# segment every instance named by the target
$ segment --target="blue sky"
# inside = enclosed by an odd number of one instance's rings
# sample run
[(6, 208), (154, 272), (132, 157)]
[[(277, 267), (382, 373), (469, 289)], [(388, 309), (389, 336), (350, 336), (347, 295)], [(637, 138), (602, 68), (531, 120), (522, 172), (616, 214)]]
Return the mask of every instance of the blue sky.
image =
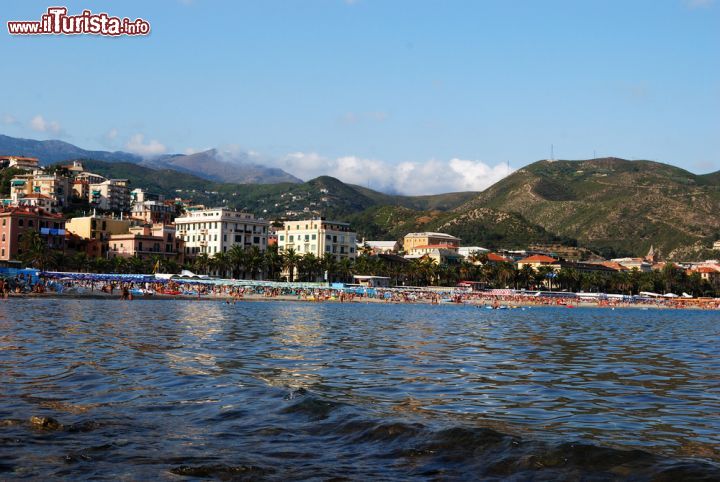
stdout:
[(245, 1), (177, 0), (63, 3), (73, 14), (83, 9), (150, 21), (153, 33), (146, 37), (105, 38), (93, 36), (10, 36), (4, 26), (7, 20), (37, 20), (51, 3), (30, 0), (2, 5), (0, 133), (40, 139), (59, 138), (85, 148), (129, 150), (149, 156), (167, 152), (191, 152), (217, 146), (229, 153), (248, 150), (259, 162), (277, 165), (304, 179), (324, 173), (380, 189), (414, 193), (484, 188), (511, 170), (549, 156), (552, 143), (556, 158), (577, 159), (611, 155), (633, 159), (655, 159), (699, 173), (720, 170), (720, 0), (595, 0), (419, 1), (387, 0)]

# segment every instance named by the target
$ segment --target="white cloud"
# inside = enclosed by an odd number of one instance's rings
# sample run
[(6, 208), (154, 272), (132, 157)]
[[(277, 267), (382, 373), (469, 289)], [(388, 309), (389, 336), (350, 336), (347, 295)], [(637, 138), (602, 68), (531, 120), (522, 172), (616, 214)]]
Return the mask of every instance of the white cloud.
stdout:
[(13, 116), (9, 114), (4, 114), (2, 119), (2, 123), (6, 125), (15, 125), (19, 124), (19, 121)]
[(307, 180), (323, 175), (333, 176), (345, 182), (364, 186), (381, 191), (413, 195), (434, 194), (461, 191), (480, 191), (500, 180), (511, 172), (507, 165), (501, 163), (493, 166), (477, 160), (467, 160), (454, 158), (449, 160), (430, 160), (422, 162), (405, 162), (394, 166), (383, 161), (352, 156), (346, 156), (333, 159), (321, 156), (316, 153), (294, 152), (277, 161), (277, 166), (300, 178)]
[(125, 145), (125, 148), (130, 152), (146, 157), (150, 157), (162, 154), (167, 151), (166, 146), (156, 140), (150, 140), (146, 143), (143, 134), (134, 134)]
[(56, 121), (46, 121), (42, 115), (37, 115), (31, 119), (30, 123), (30, 127), (34, 130), (38, 132), (45, 132), (57, 135), (61, 134), (63, 131), (61, 125)]
[(705, 8), (709, 7), (714, 4), (715, 0), (684, 0), (685, 5), (690, 9)]
[(116, 139), (118, 135), (118, 130), (115, 128), (111, 128), (105, 135), (105, 139), (109, 141), (112, 141)]

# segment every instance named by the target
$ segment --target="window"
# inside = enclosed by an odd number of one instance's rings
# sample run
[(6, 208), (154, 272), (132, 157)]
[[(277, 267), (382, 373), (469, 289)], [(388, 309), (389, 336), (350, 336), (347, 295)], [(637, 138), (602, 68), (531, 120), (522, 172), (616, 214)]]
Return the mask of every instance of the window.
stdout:
[(305, 236), (305, 240), (306, 242), (309, 241), (309, 236), (307, 233)]
[(254, 237), (253, 240), (254, 244), (260, 244), (260, 238), (258, 237)]
[(4, 247), (1, 251), (1, 256), (4, 257), (5, 255), (5, 251)]
[(6, 238), (5, 237), (5, 233), (3, 233), (2, 236), (2, 241), (4, 242)]
[(237, 234), (236, 234), (234, 238), (236, 243), (241, 243), (242, 241), (242, 236)]
[(24, 226), (24, 221), (22, 218), (18, 220), (18, 226)]
[(34, 222), (33, 220), (29, 220), (28, 223), (28, 227), (32, 227), (34, 226)]
[(280, 241), (284, 241), (284, 235), (280, 235), (279, 238)]
[(223, 234), (223, 242), (227, 242), (227, 235), (225, 234)]
[(293, 241), (294, 236), (292, 235), (290, 235), (289, 238), (288, 242), (289, 241), (291, 244)]
[(3, 219), (2, 225), (5, 226), (6, 224), (6, 219)]
[(312, 234), (311, 240), (312, 238), (312, 240), (316, 240), (316, 234)]

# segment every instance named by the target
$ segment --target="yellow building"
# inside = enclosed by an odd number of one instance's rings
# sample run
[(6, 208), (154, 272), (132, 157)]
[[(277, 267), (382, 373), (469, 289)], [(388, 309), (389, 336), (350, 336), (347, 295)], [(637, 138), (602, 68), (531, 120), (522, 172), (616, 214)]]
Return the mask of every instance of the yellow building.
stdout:
[(445, 233), (431, 232), (416, 232), (414, 233), (409, 233), (404, 237), (403, 246), (406, 253), (410, 253), (415, 248), (423, 246), (432, 246), (436, 247), (440, 246), (445, 249), (449, 249), (457, 251), (460, 245), (460, 239), (454, 236)]
[(14, 203), (20, 203), (23, 198), (32, 194), (40, 194), (49, 198), (53, 201), (55, 205), (61, 208), (68, 205), (72, 194), (72, 190), (70, 180), (66, 177), (55, 174), (47, 174), (36, 172), (35, 174), (29, 175), (21, 175), (14, 177), (11, 181), (11, 197)]
[(78, 217), (67, 220), (66, 225), (66, 231), (85, 239), (105, 241), (109, 240), (111, 234), (124, 234), (129, 233), (131, 222), (125, 219), (117, 219), (93, 215), (93, 216)]
[(537, 270), (541, 267), (549, 267), (556, 271), (561, 268), (560, 261), (557, 259), (544, 255), (534, 255), (517, 261), (517, 268), (520, 270), (526, 266), (530, 266), (533, 270)]

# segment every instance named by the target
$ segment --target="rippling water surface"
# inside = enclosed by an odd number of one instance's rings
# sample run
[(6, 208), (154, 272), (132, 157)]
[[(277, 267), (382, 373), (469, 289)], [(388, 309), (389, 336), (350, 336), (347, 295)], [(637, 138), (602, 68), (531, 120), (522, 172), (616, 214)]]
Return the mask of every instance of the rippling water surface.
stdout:
[(216, 302), (13, 299), (0, 303), (0, 478), (181, 479), (203, 477), (226, 479), (481, 479), (552, 480), (563, 479), (720, 480), (720, 317), (714, 312), (577, 309), (537, 309), (497, 311), (458, 306), (249, 302), (232, 305)]

